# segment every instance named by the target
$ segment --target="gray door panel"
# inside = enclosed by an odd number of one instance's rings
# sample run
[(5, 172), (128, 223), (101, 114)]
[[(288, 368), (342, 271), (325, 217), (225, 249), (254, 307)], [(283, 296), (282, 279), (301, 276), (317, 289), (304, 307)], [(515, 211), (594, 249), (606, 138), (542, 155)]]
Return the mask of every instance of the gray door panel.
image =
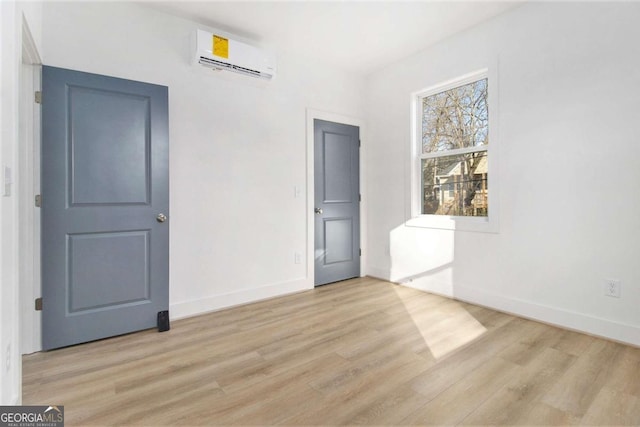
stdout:
[(45, 350), (117, 335), (156, 326), (158, 312), (168, 310), (169, 224), (155, 221), (159, 213), (169, 214), (168, 165), (168, 89), (162, 86), (45, 66), (43, 70), (42, 141), (42, 244), (43, 346)]
[(359, 129), (353, 126), (318, 120), (314, 120), (314, 138), (315, 222), (315, 286), (360, 276), (359, 182)]

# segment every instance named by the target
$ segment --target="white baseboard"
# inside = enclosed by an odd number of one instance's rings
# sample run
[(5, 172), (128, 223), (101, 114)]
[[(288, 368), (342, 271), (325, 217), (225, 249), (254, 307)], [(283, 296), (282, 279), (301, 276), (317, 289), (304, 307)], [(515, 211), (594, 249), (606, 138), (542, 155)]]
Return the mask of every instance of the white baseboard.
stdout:
[[(543, 305), (474, 288), (456, 285), (448, 288), (442, 288), (433, 283), (426, 285), (417, 281), (401, 283), (401, 285), (450, 298), (493, 309), (520, 317), (534, 320), (564, 328), (640, 347), (640, 327), (611, 320), (605, 319), (552, 306)], [(372, 275), (386, 280), (383, 271), (374, 271), (378, 274)]]
[(448, 283), (442, 281), (430, 279), (425, 284), (425, 280), (416, 279), (418, 280), (400, 281), (395, 281), (395, 283), (408, 287), (426, 292), (437, 295), (449, 298), (454, 298), (453, 294), (452, 285)]
[(304, 278), (281, 283), (268, 285), (250, 289), (244, 289), (239, 291), (181, 303), (170, 304), (169, 311), (171, 320), (177, 320), (240, 305), (298, 292), (313, 289), (313, 282)]
[(454, 298), (466, 302), (491, 308), (518, 316), (597, 336), (633, 345), (640, 346), (640, 327), (571, 311), (556, 307), (543, 305), (463, 286), (454, 286)]
[(390, 278), (390, 274), (389, 269), (380, 268), (371, 266), (366, 267), (366, 276), (370, 276), (371, 277), (376, 278), (387, 281), (391, 281)]

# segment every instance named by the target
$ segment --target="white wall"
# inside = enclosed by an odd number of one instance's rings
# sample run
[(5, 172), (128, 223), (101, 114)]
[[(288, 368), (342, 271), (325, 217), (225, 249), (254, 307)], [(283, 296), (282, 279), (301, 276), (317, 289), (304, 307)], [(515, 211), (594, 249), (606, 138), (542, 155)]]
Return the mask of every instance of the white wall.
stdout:
[[(202, 26), (134, 4), (112, 3), (46, 3), (43, 10), (44, 64), (160, 84), (169, 86), (171, 194), (171, 214), (170, 310), (173, 318), (312, 287), (314, 278), (308, 277), (305, 263), (294, 264), (294, 253), (299, 252), (306, 260), (306, 109), (310, 108), (359, 117), (363, 115), (363, 81), (336, 69), (278, 52), (278, 76), (269, 84), (233, 74), (215, 72), (193, 64), (190, 39), (195, 29)], [(294, 186), (303, 189), (299, 198), (294, 197)]]
[[(640, 199), (638, 195), (640, 147), (638, 124), (640, 116), (640, 26), (640, 5), (632, 3), (569, 3), (529, 3), (370, 76), (368, 91), (368, 112), (370, 144), (368, 184), (369, 192), (369, 273), (418, 287), (576, 329), (640, 345), (640, 272), (638, 258), (640, 251)], [(500, 181), (500, 226), (497, 234), (427, 229), (406, 226), (409, 196), (410, 93), (496, 63), (498, 67), (498, 87), (490, 88), (490, 97), (498, 97), (499, 115), (489, 117), (498, 132), (500, 163), (489, 179)], [(618, 299), (603, 296), (603, 279), (614, 278), (622, 280), (622, 297)]]
[[(0, 174), (2, 174), (5, 166), (11, 168), (13, 180), (10, 196), (0, 196), (0, 390), (0, 405), (16, 405), (21, 399), (21, 379), (19, 301), (19, 283), (21, 283), (18, 266), (20, 245), (18, 239), (20, 181), (18, 179), (20, 172), (18, 142), (20, 138), (19, 124), (20, 66), (22, 59), (22, 43), (23, 19), (30, 28), (36, 47), (41, 48), (41, 4), (36, 2), (28, 3), (0, 2), (0, 84), (1, 91), (0, 114)], [(0, 193), (5, 194), (3, 184)], [(0, 175), (0, 181), (4, 181)]]

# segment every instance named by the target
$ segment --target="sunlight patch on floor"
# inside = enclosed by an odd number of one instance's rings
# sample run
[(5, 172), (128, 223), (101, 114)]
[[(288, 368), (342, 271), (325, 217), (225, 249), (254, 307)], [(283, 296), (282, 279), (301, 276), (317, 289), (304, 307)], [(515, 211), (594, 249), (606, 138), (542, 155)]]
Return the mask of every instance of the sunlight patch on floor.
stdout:
[(461, 303), (453, 300), (443, 306), (431, 308), (427, 307), (423, 310), (416, 310), (415, 304), (410, 308), (406, 302), (411, 297), (399, 287), (395, 290), (398, 297), (403, 303), (407, 309), (407, 313), (412, 320), (434, 358), (439, 359), (475, 340), (485, 333), (487, 329), (466, 310)]

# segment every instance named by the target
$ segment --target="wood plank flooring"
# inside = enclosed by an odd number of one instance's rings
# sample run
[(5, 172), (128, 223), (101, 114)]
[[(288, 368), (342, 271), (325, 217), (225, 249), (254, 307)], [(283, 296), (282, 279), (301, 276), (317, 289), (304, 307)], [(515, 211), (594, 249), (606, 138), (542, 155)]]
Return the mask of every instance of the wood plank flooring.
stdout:
[(149, 425), (253, 425), (640, 425), (640, 349), (553, 327), (369, 278), (360, 278), (305, 292), (173, 322), (170, 332), (147, 331), (23, 357), (23, 404), (65, 404), (66, 426)]

